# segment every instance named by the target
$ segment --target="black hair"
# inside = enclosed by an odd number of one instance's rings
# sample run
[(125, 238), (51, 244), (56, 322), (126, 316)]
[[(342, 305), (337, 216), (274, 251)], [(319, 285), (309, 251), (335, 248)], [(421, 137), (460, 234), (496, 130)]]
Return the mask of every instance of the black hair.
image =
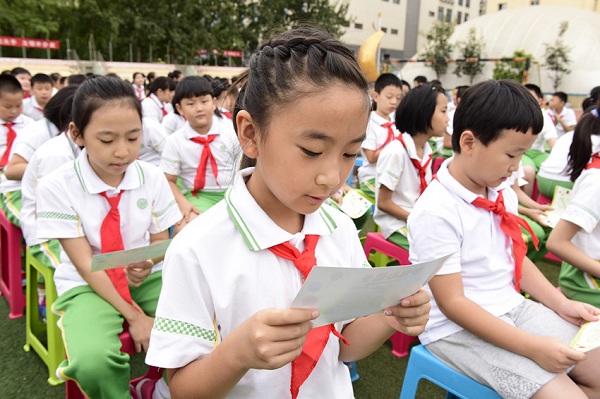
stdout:
[(0, 96), (5, 93), (9, 93), (13, 94), (18, 93), (24, 93), (20, 83), (14, 75), (2, 74), (4, 75), (0, 75)]
[(537, 98), (540, 99), (544, 99), (543, 94), (539, 86), (534, 84), (529, 83), (524, 85), (524, 87), (530, 91), (534, 92)]
[(570, 180), (574, 182), (578, 178), (585, 168), (589, 161), (592, 154), (592, 144), (591, 135), (600, 135), (600, 121), (598, 103), (586, 111), (581, 117), (574, 130), (573, 139), (569, 152), (567, 169), (570, 176)]
[(425, 84), (412, 89), (402, 99), (396, 111), (396, 118), (395, 122), (396, 126), (400, 132), (405, 132), (413, 136), (425, 133), (432, 127), (431, 121), (437, 105), (437, 100), (439, 95), (446, 95), (444, 89), (437, 85)]
[(49, 75), (53, 82), (54, 83), (58, 83), (61, 78), (61, 75), (58, 73), (54, 72)]
[(183, 73), (179, 70), (175, 70), (173, 71), (168, 73), (168, 78), (175, 80), (177, 80)]
[(151, 94), (156, 94), (156, 93), (159, 89), (163, 90), (167, 90), (174, 91), (176, 87), (176, 83), (175, 82), (172, 78), (168, 77), (161, 77), (163, 76), (155, 78), (151, 84), (150, 83), (149, 92)]
[(424, 84), (428, 81), (426, 77), (421, 75), (417, 75), (413, 80), (413, 81), (418, 83), (420, 84)]
[(132, 80), (133, 82), (138, 74), (143, 76), (145, 78), (146, 76), (141, 72), (134, 72), (132, 76)]
[(534, 135), (538, 135), (543, 126), (543, 119), (542, 112), (538, 103), (523, 85), (507, 80), (488, 80), (474, 85), (468, 89), (457, 106), (454, 116), (452, 141), (453, 151), (457, 153), (461, 153), (460, 144), (460, 139), (463, 132), (467, 130), (472, 131), (476, 138), (485, 146), (498, 139), (504, 130), (512, 129), (525, 134), (531, 129)]
[(568, 101), (568, 97), (566, 93), (562, 92), (559, 91), (552, 94), (552, 96), (554, 96), (558, 98), (563, 102), (565, 103)]
[(223, 92), (227, 92), (230, 86), (230, 85), (227, 79), (218, 78), (214, 78), (210, 83), (212, 88), (213, 96), (213, 97), (218, 98), (220, 97)]
[(72, 114), (72, 121), (79, 131), (79, 135), (83, 136), (85, 130), (95, 112), (105, 106), (108, 102), (115, 101), (121, 101), (124, 105), (129, 107), (136, 111), (141, 121), (142, 117), (141, 103), (136, 96), (130, 85), (120, 79), (106, 76), (98, 76), (86, 80), (78, 87), (73, 99)]
[(401, 86), (406, 86), (410, 89), (409, 90), (411, 89), (411, 85), (405, 80), (401, 80)]
[(61, 85), (65, 85), (67, 82), (67, 77), (65, 76), (61, 76), (60, 79), (60, 83)]
[(147, 81), (152, 81), (155, 77), (155, 72), (149, 72), (147, 76), (145, 77), (149, 80)]
[(75, 74), (67, 77), (67, 85), (79, 85), (83, 83), (87, 78), (85, 75), (81, 74)]
[(599, 101), (600, 99), (600, 86), (596, 86), (590, 90), (590, 94), (589, 96), (593, 98), (595, 101)]
[(461, 85), (456, 88), (456, 97), (457, 101), (458, 99), (462, 100), (462, 98), (470, 86), (466, 85)]
[(77, 89), (77, 86), (67, 86), (58, 91), (48, 102), (44, 108), (43, 114), (46, 119), (55, 125), (60, 132), (66, 130), (71, 120), (71, 114), (73, 98)]
[(106, 76), (112, 77), (120, 79), (122, 78), (117, 74), (113, 72), (110, 72), (105, 75)]
[[(274, 107), (285, 107), (306, 96), (337, 84), (342, 84), (347, 87), (353, 87), (364, 93), (365, 113), (369, 108), (367, 80), (361, 71), (353, 52), (340, 42), (327, 33), (312, 27), (302, 27), (275, 35), (264, 43), (250, 58), (248, 71), (239, 78), (248, 80), (239, 94), (234, 110), (234, 121), (239, 110), (245, 110), (251, 115), (256, 128), (264, 135), (274, 114)], [(256, 162), (244, 155), (241, 167), (252, 166)]]
[(26, 74), (31, 76), (31, 74), (27, 69), (20, 67), (15, 67), (15, 68), (11, 70), (11, 74), (14, 76), (22, 74)]
[(374, 88), (375, 92), (380, 93), (384, 88), (389, 86), (393, 86), (397, 87), (401, 89), (402, 87), (402, 83), (399, 78), (395, 75), (390, 73), (384, 73), (379, 76), (375, 82)]
[(39, 84), (48, 83), (53, 86), (53, 82), (51, 77), (46, 74), (40, 73), (36, 73), (31, 79), (31, 86), (32, 88), (35, 84)]
[[(184, 78), (176, 85), (175, 92), (172, 102), (174, 108), (178, 115), (176, 104), (180, 104), (182, 100), (187, 98), (202, 97), (208, 95), (214, 97), (211, 85), (206, 78), (199, 76), (189, 76)], [(221, 116), (221, 114), (217, 107), (215, 111), (216, 116)]]

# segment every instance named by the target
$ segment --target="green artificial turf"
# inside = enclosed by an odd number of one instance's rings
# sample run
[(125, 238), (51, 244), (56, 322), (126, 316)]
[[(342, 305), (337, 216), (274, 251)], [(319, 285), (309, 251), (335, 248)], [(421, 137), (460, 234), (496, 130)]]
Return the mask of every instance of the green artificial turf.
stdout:
[[(8, 306), (5, 298), (0, 298), (0, 399), (61, 399), (65, 397), (64, 385), (51, 386), (47, 383), (48, 373), (46, 366), (33, 351), (28, 353), (23, 350), (25, 335), (25, 318), (13, 320), (8, 318)], [(373, 354), (357, 363), (357, 371), (360, 377), (354, 384), (356, 399), (390, 399), (399, 397), (408, 358), (398, 358), (391, 354), (391, 343), (388, 341)], [(440, 399), (445, 398), (445, 391), (427, 381), (420, 381), (417, 399)], [(559, 266), (555, 263), (545, 260), (537, 263), (540, 269), (555, 286), (558, 282)], [(132, 374), (137, 377), (145, 372), (142, 355), (135, 355), (132, 360)]]

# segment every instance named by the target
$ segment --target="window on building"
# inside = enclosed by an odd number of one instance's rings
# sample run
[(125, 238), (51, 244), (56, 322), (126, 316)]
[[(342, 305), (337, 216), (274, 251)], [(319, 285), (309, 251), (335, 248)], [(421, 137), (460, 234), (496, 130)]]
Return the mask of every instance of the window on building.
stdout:
[(438, 10), (437, 20), (439, 21), (443, 21), (444, 13), (444, 9), (443, 7), (439, 7)]
[(394, 35), (398, 35), (398, 29), (391, 29), (391, 34)]
[(389, 2), (389, 0), (382, 0), (385, 2)]
[(470, 0), (466, 0), (465, 5), (468, 9), (470, 6)]
[(498, 3), (498, 10), (502, 10), (507, 9), (507, 3)]
[(355, 29), (363, 29), (363, 24), (361, 23), (355, 23), (354, 25)]
[(457, 24), (461, 24), (462, 20), (461, 22), (462, 17), (462, 13), (463, 12), (459, 11), (457, 13)]
[(452, 20), (452, 11), (451, 9), (447, 9), (446, 12), (446, 22), (451, 22)]
[(433, 11), (429, 11), (429, 17), (434, 17), (435, 16), (435, 12)]
[(393, 0), (393, 3), (396, 4), (400, 4), (400, 0)]
[(381, 30), (385, 33), (387, 33), (387, 28), (385, 27), (381, 27)]
[(464, 22), (467, 22), (469, 18), (469, 14), (467, 13), (465, 13), (464, 18)]
[(458, 0), (458, 5), (461, 6), (463, 5), (463, 0)]
[(534, 1), (530, 1), (530, 5), (535, 6), (535, 5), (539, 5), (540, 4), (539, 0), (532, 0)]

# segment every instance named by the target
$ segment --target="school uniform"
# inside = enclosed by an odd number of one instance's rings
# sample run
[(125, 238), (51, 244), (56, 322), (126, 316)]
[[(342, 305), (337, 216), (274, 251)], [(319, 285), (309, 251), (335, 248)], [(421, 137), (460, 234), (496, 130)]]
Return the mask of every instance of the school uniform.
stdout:
[(185, 118), (179, 114), (174, 112), (170, 112), (163, 119), (161, 123), (167, 134), (167, 136), (183, 128), (185, 124)]
[(535, 168), (536, 173), (539, 171), (541, 164), (545, 161), (549, 154), (546, 150), (545, 143), (549, 140), (557, 138), (557, 129), (549, 116), (546, 112), (542, 112), (543, 118), (543, 127), (541, 131), (537, 136), (531, 148), (523, 155), (522, 162), (525, 165), (529, 165)]
[[(110, 197), (122, 192), (119, 206), (121, 232), (124, 250), (145, 246), (150, 243), (148, 235), (160, 233), (181, 220), (182, 216), (164, 175), (158, 168), (142, 161), (134, 161), (126, 170), (124, 177), (118, 187), (110, 187), (97, 176), (88, 161), (85, 148), (78, 157), (42, 179), (39, 185), (36, 215), (37, 219), (37, 237), (41, 239), (57, 239), (86, 237), (95, 255), (101, 252), (101, 226), (110, 209), (108, 201), (99, 194), (104, 192)], [(56, 268), (54, 279), (59, 296), (51, 311), (61, 315), (59, 324), (62, 330), (66, 350), (70, 357), (59, 366), (56, 374), (63, 378), (76, 380), (88, 397), (129, 398), (129, 356), (120, 352), (121, 344), (117, 334), (122, 330), (123, 317), (116, 309), (92, 290), (78, 272), (66, 253), (61, 251), (61, 265)], [(158, 296), (160, 292), (162, 261), (152, 268), (152, 273), (138, 288), (130, 287), (131, 297), (148, 316), (153, 316)]]
[[(460, 273), (465, 296), (491, 314), (533, 334), (558, 337), (568, 344), (578, 331), (578, 327), (564, 320), (543, 305), (527, 300), (516, 290), (513, 282), (515, 265), (512, 253), (512, 241), (500, 228), (500, 218), (489, 211), (470, 204), (479, 196), (461, 185), (448, 171), (449, 159), (443, 163), (435, 179), (421, 196), (408, 220), (410, 249), (410, 259), (412, 263), (429, 261), (453, 253), (436, 275)], [(530, 397), (542, 386), (558, 375), (546, 371), (531, 360), (495, 346), (468, 332), (445, 316), (431, 294), (431, 312), (425, 331), (418, 338), (435, 355), (449, 365), (476, 380), (493, 388), (503, 397)], [(494, 188), (488, 187), (488, 200), (495, 201), (502, 190), (506, 211), (517, 215), (518, 200), (515, 192), (504, 183)], [(425, 289), (431, 293), (431, 289), (426, 284)]]
[(146, 96), (145, 93), (145, 88), (143, 84), (140, 88), (136, 84), (132, 84), (132, 87), (138, 100), (142, 101)]
[[(376, 185), (376, 199), (379, 199), (380, 188), (382, 185), (392, 191), (392, 201), (396, 204), (409, 212), (413, 209), (421, 193), (420, 175), (410, 159), (417, 159), (422, 166), (428, 165), (425, 176), (425, 181), (430, 182), (432, 177), (431, 162), (432, 150), (429, 143), (425, 143), (423, 150), (423, 158), (418, 157), (414, 141), (410, 134), (404, 133), (402, 137), (404, 144), (398, 140), (392, 140), (381, 152), (376, 167), (377, 174)], [(375, 223), (379, 226), (384, 237), (388, 238), (397, 232), (406, 238), (406, 222), (384, 212), (375, 206), (374, 219)], [(397, 244), (407, 248), (405, 240)]]
[[(21, 182), (16, 180), (8, 180), (4, 174), (0, 174), (0, 189), (1, 207), (4, 211), (7, 218), (10, 222), (20, 227), (20, 223), (19, 218), (21, 206), (21, 194), (20, 190)], [(0, 151), (1, 157), (7, 156), (6, 160), (10, 159), (10, 155), (15, 142), (21, 133), (25, 131), (26, 126), (33, 123), (33, 119), (21, 114), (13, 122), (12, 128), (16, 134), (15, 141), (8, 143), (8, 128), (4, 125), (6, 122), (0, 119)], [(11, 144), (11, 148), (7, 149), (8, 144)]]
[[(600, 204), (598, 200), (600, 193), (600, 169), (590, 169), (583, 171), (574, 184), (570, 203), (561, 218), (574, 224), (581, 228), (572, 239), (573, 244), (593, 259), (600, 260)], [(600, 287), (598, 278), (563, 261), (559, 279), (559, 284), (563, 293), (571, 299), (588, 303), (596, 307), (600, 307)]]
[(41, 107), (37, 101), (35, 96), (30, 97), (23, 100), (23, 105), (22, 114), (31, 118), (36, 121), (40, 120), (44, 118), (43, 111), (43, 107)]
[[(563, 120), (566, 125), (571, 126), (576, 125), (577, 121), (576, 115), (574, 111), (570, 108), (564, 106), (560, 112), (559, 117)], [(564, 127), (558, 122), (557, 122), (556, 118), (552, 109), (547, 109), (546, 111), (556, 128), (557, 136), (560, 137), (566, 133)]]
[[(160, 164), (162, 170), (166, 173), (180, 177), (183, 188), (182, 192), (190, 202), (202, 212), (209, 208), (222, 199), (225, 191), (231, 184), (239, 163), (239, 157), (242, 152), (236, 135), (232, 125), (225, 122), (215, 115), (213, 115), (211, 127), (206, 135), (200, 135), (186, 121), (184, 128), (167, 137)], [(203, 149), (202, 145), (191, 140), (196, 137), (208, 137), (216, 134), (214, 141), (209, 144), (211, 152), (216, 161), (218, 171), (216, 179), (209, 160), (207, 163), (204, 187), (195, 195), (193, 194), (194, 184)]]
[(21, 182), (22, 206), (20, 217), (21, 227), (25, 241), (31, 254), (38, 260), (48, 267), (56, 268), (60, 262), (60, 245), (57, 240), (41, 240), (37, 238), (36, 223), (36, 215), (37, 189), (41, 179), (66, 163), (77, 158), (81, 150), (73, 141), (68, 133), (63, 133), (42, 144), (28, 160), (28, 164)]
[(167, 114), (174, 111), (171, 104), (165, 103), (159, 100), (155, 94), (151, 94), (141, 102), (142, 106), (142, 113), (143, 117), (151, 118), (154, 119), (160, 123)]
[(28, 162), (39, 147), (47, 141), (55, 137), (60, 133), (57, 127), (51, 122), (45, 118), (43, 118), (28, 125), (22, 132), (18, 134), (13, 144), (10, 157), (16, 154), (20, 156)]
[[(306, 215), (302, 232), (292, 235), (274, 223), (248, 192), (245, 182), (254, 169), (250, 168), (241, 171), (223, 201), (193, 220), (174, 240), (166, 255), (162, 290), (146, 360), (148, 364), (166, 368), (179, 368), (208, 355), (242, 323), (258, 311), (269, 308), (289, 308), (293, 300), (303, 283), (303, 278), (292, 262), (274, 255), (268, 248), (289, 241), (302, 251), (305, 234), (316, 234), (321, 236), (316, 247), (317, 264), (335, 267), (369, 267), (352, 223), (348, 217), (326, 205), (321, 206), (316, 212)], [(348, 370), (339, 359), (339, 340), (331, 334), (325, 348), (313, 371), (301, 387), (298, 398), (354, 398)], [(290, 398), (291, 364), (275, 370), (250, 369), (230, 392), (227, 398)], [(335, 323), (336, 330), (341, 331), (345, 322)]]
[[(394, 120), (388, 120), (380, 116), (375, 111), (371, 111), (370, 118), (366, 133), (366, 137), (361, 146), (362, 149), (374, 151), (378, 150), (391, 141), (389, 138), (389, 131), (387, 127), (381, 126), (386, 123), (394, 122)], [(362, 165), (358, 169), (358, 178), (361, 190), (370, 197), (374, 199), (375, 193), (376, 164), (369, 163), (368, 159), (364, 156)], [(394, 138), (401, 133), (396, 129), (395, 124), (391, 126)]]
[[(573, 188), (573, 183), (570, 179), (568, 171), (568, 158), (570, 149), (573, 139), (574, 131), (570, 131), (558, 138), (549, 155), (541, 165), (539, 171), (536, 176), (540, 193), (549, 198), (553, 197), (556, 184), (568, 188)], [(594, 140), (594, 135), (592, 135), (592, 140)]]
[(144, 117), (142, 120), (142, 143), (138, 157), (138, 159), (145, 161), (156, 166), (160, 166), (161, 155), (165, 145), (167, 134), (162, 125), (152, 118)]

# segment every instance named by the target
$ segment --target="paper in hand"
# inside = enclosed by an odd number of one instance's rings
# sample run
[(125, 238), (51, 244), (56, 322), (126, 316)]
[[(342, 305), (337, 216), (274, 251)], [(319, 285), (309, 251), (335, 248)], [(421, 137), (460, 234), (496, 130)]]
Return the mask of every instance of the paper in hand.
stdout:
[(148, 259), (153, 259), (164, 255), (172, 240), (168, 240), (142, 247), (127, 250), (111, 252), (102, 254), (94, 255), (92, 261), (91, 272), (105, 270), (127, 265), (132, 263), (141, 262)]
[(312, 322), (314, 327), (330, 324), (376, 313), (390, 306), (398, 305), (402, 299), (415, 293), (432, 278), (452, 254), (424, 263), (405, 266), (393, 266), (374, 268), (314, 267), (292, 303), (291, 308), (314, 308), (320, 311), (320, 316)]

